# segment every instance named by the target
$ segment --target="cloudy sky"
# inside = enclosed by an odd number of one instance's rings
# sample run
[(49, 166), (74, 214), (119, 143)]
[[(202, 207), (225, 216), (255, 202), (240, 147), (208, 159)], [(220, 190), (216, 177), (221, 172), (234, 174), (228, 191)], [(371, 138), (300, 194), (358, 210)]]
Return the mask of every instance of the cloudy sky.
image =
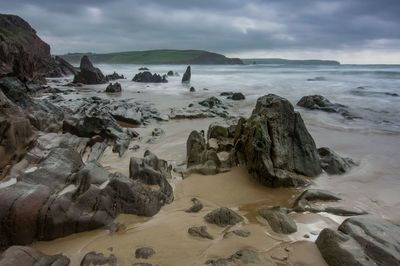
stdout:
[(40, 37), (50, 44), (54, 54), (70, 52), (107, 52), (166, 48), (189, 49), (203, 49), (222, 53), (229, 56), (246, 58), (257, 57), (279, 57), (295, 59), (313, 58), (336, 59), (344, 63), (400, 63), (400, 0), (193, 0), (72, 0), (0, 0), (0, 12), (16, 14), (27, 20), (37, 31)]

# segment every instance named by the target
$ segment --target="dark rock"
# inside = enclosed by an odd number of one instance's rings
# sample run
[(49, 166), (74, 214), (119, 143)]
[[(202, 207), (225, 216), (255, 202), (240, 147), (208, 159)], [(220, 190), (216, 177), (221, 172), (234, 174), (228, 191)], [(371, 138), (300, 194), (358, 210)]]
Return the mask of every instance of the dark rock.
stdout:
[(320, 95), (311, 95), (307, 96), (303, 96), (297, 104), (297, 105), (307, 109), (314, 110), (318, 110), (331, 113), (338, 113), (342, 115), (344, 117), (348, 119), (361, 118), (351, 113), (350, 113), (347, 106), (330, 102), (329, 100), (324, 97)]
[(288, 186), (303, 186), (309, 183), (303, 176), (315, 177), (321, 173), (321, 169), (318, 155), (314, 140), (308, 132), (299, 113), (294, 111), (293, 107), (288, 100), (272, 94), (258, 98), (254, 111), (248, 120), (241, 119), (236, 127), (235, 147), (236, 155), (240, 163), (246, 165), (250, 174), (265, 185), (273, 187)]
[(112, 253), (110, 256), (106, 257), (101, 253), (97, 253), (93, 251), (94, 252), (90, 252), (85, 255), (80, 264), (80, 266), (102, 265), (117, 266), (117, 259)]
[(203, 205), (198, 199), (194, 198), (191, 199), (191, 200), (193, 204), (190, 208), (186, 209), (185, 212), (190, 213), (196, 213), (203, 209)]
[(191, 68), (192, 67), (188, 66), (182, 78), (182, 83), (190, 83), (191, 77)]
[(214, 239), (208, 232), (206, 226), (193, 226), (188, 229), (188, 233), (193, 236), (198, 237), (209, 239)]
[(233, 93), (231, 97), (230, 95), (230, 99), (237, 101), (240, 100), (244, 100), (245, 98), (245, 97), (242, 93), (238, 92), (239, 93)]
[(195, 92), (196, 91), (194, 87), (192, 87), (194, 86), (190, 87), (189, 91), (191, 92)]
[(0, 265), (5, 266), (28, 266), (32, 265), (45, 266), (67, 266), (70, 264), (70, 260), (66, 257), (62, 255), (55, 255), (49, 256), (37, 251), (30, 247), (22, 246), (11, 246), (0, 255)]
[(58, 56), (54, 56), (54, 61), (57, 66), (53, 69), (49, 71), (46, 75), (46, 77), (53, 77), (53, 78), (57, 77), (70, 76), (75, 75), (78, 73), (77, 69), (65, 60), (62, 58)]
[(143, 159), (131, 157), (130, 161), (129, 170), (129, 177), (135, 180), (139, 180), (145, 184), (154, 186), (155, 185), (159, 188), (156, 190), (159, 197), (159, 201), (162, 205), (173, 201), (173, 190), (171, 186), (167, 180), (167, 178), (171, 179), (171, 173), (172, 167), (165, 161), (157, 158), (157, 156), (147, 150), (144, 154)]
[(294, 220), (289, 216), (288, 215), (288, 210), (283, 208), (278, 207), (274, 207), (272, 208), (265, 208), (259, 211), (260, 216), (261, 216), (268, 221), (268, 223), (274, 232), (281, 234), (289, 234), (293, 233), (297, 231), (297, 226)]
[(221, 101), (218, 98), (214, 97), (210, 97), (198, 103), (201, 105), (205, 107), (212, 108), (216, 107), (220, 107), (223, 106)]
[(234, 225), (243, 221), (245, 219), (238, 214), (232, 210), (228, 208), (223, 207), (223, 208), (216, 209), (208, 213), (204, 218), (208, 223), (215, 224), (221, 227), (224, 227), (230, 225)]
[[(238, 251), (234, 254), (227, 258), (213, 259), (208, 260), (205, 264), (213, 266), (219, 266), (236, 265), (240, 265), (255, 264), (260, 265), (261, 261), (256, 251), (249, 249), (243, 249)], [(261, 264), (264, 265), (268, 265), (266, 264)]]
[(125, 79), (124, 75), (119, 75), (118, 73), (114, 71), (114, 73), (112, 74), (106, 75), (106, 77), (107, 81), (111, 81), (121, 79)]
[(171, 70), (169, 71), (168, 71), (167, 75), (170, 76), (174, 76), (174, 72)]
[(136, 258), (147, 259), (149, 258), (155, 254), (155, 251), (150, 247), (143, 247), (136, 249), (135, 254), (135, 256)]
[(90, 60), (89, 60), (88, 56), (84, 55), (81, 59), (80, 66), (80, 71), (76, 74), (74, 78), (73, 83), (94, 84), (102, 84), (107, 82), (107, 80), (103, 74), (100, 69), (94, 67)]
[(235, 93), (233, 92), (222, 92), (221, 91), (220, 96), (224, 96), (233, 97), (231, 96)]
[(307, 79), (307, 81), (324, 81), (327, 79), (325, 77), (317, 76), (319, 77), (311, 78)]
[(342, 265), (400, 265), (400, 226), (377, 217), (369, 216), (359, 216), (350, 218), (346, 220), (339, 226), (338, 231), (326, 228), (322, 230), (316, 241), (316, 244), (326, 262), (331, 266)]
[(137, 70), (142, 71), (148, 71), (150, 70), (146, 67), (141, 67)]
[(349, 171), (352, 167), (358, 165), (350, 158), (345, 158), (341, 157), (337, 154), (328, 148), (324, 147), (318, 149), (318, 153), (320, 158), (321, 168), (325, 170), (328, 174), (333, 175), (338, 175), (343, 174)]
[(152, 132), (152, 136), (158, 137), (159, 136), (165, 135), (165, 131), (161, 128), (155, 128)]
[(189, 167), (203, 163), (203, 155), (207, 149), (204, 137), (199, 131), (192, 131), (189, 136), (186, 144), (187, 158), (187, 167)]
[(120, 83), (116, 82), (117, 83), (110, 83), (106, 88), (105, 92), (108, 93), (118, 93), (122, 91), (122, 89)]
[(152, 73), (148, 71), (143, 71), (145, 72), (141, 72), (135, 75), (132, 81), (146, 83), (166, 83), (169, 81), (166, 79), (166, 75), (161, 76), (161, 75), (154, 73), (153, 75)]

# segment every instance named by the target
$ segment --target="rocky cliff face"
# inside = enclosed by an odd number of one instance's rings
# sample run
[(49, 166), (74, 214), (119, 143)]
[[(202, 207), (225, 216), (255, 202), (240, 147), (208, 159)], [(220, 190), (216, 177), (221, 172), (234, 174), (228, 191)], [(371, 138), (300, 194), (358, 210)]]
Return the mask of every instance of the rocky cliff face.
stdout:
[(36, 31), (24, 20), (18, 16), (12, 15), (0, 14), (0, 76), (12, 75), (17, 77), (24, 81), (44, 81), (44, 77), (52, 73), (62, 73), (73, 74), (73, 69), (68, 70), (69, 66), (67, 68), (51, 57), (50, 50), (50, 46), (39, 38), (36, 34)]

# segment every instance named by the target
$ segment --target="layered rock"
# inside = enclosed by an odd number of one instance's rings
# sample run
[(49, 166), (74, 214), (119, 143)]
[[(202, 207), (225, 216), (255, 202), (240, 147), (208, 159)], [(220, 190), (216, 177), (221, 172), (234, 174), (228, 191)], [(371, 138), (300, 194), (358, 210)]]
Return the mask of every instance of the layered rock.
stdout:
[(369, 216), (360, 216), (347, 219), (340, 225), (337, 231), (326, 228), (319, 234), (316, 244), (324, 259), (330, 266), (349, 265), (400, 265), (400, 226), (377, 217)]
[(5, 266), (14, 266), (18, 265), (25, 266), (33, 265), (48, 266), (67, 266), (70, 264), (70, 260), (66, 257), (62, 255), (46, 255), (38, 251), (37, 251), (30, 247), (22, 246), (12, 246), (6, 250), (1, 254), (0, 259), (0, 265)]
[[(35, 240), (49, 240), (75, 233), (94, 229), (107, 225), (120, 213), (124, 213), (148, 216), (156, 214), (165, 203), (170, 201), (172, 190), (168, 190), (167, 181), (162, 181), (160, 175), (145, 178), (140, 175), (134, 175), (131, 179), (119, 174), (110, 174), (98, 165), (91, 163), (85, 165), (77, 152), (68, 148), (53, 148), (45, 159), (40, 162), (35, 169), (19, 176), (16, 183), (0, 187), (0, 220), (2, 225), (0, 229), (0, 247), (28, 244)], [(163, 185), (163, 189), (155, 189), (151, 187), (156, 181)], [(155, 173), (160, 169), (152, 164), (148, 168)]]
[(300, 186), (308, 183), (304, 176), (313, 177), (319, 175), (321, 172), (318, 155), (314, 140), (308, 132), (299, 113), (294, 111), (293, 107), (288, 100), (272, 94), (258, 98), (256, 106), (248, 120), (241, 119), (236, 127), (235, 150), (239, 162), (247, 166), (248, 172), (265, 185), (273, 187), (286, 186)]
[(153, 75), (152, 73), (148, 71), (143, 71), (145, 72), (141, 72), (135, 75), (132, 81), (146, 83), (166, 83), (169, 81), (166, 79), (166, 75), (161, 76), (161, 75), (154, 73)]
[(191, 68), (192, 67), (188, 66), (184, 74), (183, 75), (182, 79), (182, 83), (190, 83), (191, 77)]
[(93, 66), (88, 56), (84, 55), (81, 59), (80, 66), (80, 71), (76, 74), (74, 78), (73, 83), (92, 84), (102, 84), (107, 82), (107, 80), (101, 71), (101, 70)]
[(203, 118), (220, 117), (227, 118), (229, 115), (228, 111), (228, 107), (221, 101), (215, 97), (210, 97), (198, 102), (189, 104), (189, 107), (179, 108), (172, 108), (169, 115), (170, 119), (196, 119)]

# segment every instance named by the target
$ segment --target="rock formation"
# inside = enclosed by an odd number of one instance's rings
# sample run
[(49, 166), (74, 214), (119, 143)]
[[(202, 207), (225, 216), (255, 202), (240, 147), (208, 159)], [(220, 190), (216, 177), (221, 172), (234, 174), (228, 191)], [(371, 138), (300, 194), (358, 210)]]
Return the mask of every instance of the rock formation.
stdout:
[(344, 158), (340, 156), (336, 153), (330, 149), (325, 147), (321, 147), (323, 148), (318, 148), (318, 153), (320, 157), (321, 167), (327, 173), (331, 175), (338, 175), (343, 174), (347, 172), (353, 167), (357, 165), (351, 158)]
[(46, 255), (29, 247), (21, 246), (11, 246), (0, 255), (0, 265), (5, 266), (14, 266), (18, 265), (23, 266), (35, 265), (46, 266), (67, 266), (70, 264), (70, 260), (66, 257), (62, 255), (51, 255), (53, 256)]
[(125, 79), (124, 75), (119, 75), (118, 73), (114, 71), (114, 73), (112, 74), (106, 75), (106, 77), (107, 81), (111, 81), (121, 79)]
[(190, 83), (191, 77), (191, 68), (192, 67), (188, 66), (182, 78), (182, 83)]
[(208, 213), (204, 218), (208, 223), (215, 224), (221, 227), (224, 227), (230, 225), (234, 225), (243, 221), (244, 219), (239, 214), (229, 208), (223, 207), (222, 208), (216, 209)]
[(154, 73), (153, 75), (152, 73), (148, 71), (143, 71), (145, 72), (141, 72), (135, 75), (132, 81), (146, 83), (166, 83), (169, 81), (166, 79), (166, 75), (161, 76), (161, 75)]
[(80, 71), (76, 74), (74, 78), (73, 83), (92, 84), (102, 84), (107, 82), (107, 80), (101, 71), (101, 70), (93, 66), (88, 56), (84, 55), (81, 59), (80, 66)]
[(274, 208), (265, 208), (260, 210), (259, 212), (260, 216), (267, 220), (270, 226), (274, 232), (281, 234), (289, 234), (293, 233), (297, 231), (297, 226), (295, 222), (288, 214), (288, 210), (284, 208), (276, 207), (272, 207)]
[(122, 91), (121, 84), (117, 82), (113, 83), (110, 83), (106, 88), (105, 92), (108, 93), (118, 93)]

